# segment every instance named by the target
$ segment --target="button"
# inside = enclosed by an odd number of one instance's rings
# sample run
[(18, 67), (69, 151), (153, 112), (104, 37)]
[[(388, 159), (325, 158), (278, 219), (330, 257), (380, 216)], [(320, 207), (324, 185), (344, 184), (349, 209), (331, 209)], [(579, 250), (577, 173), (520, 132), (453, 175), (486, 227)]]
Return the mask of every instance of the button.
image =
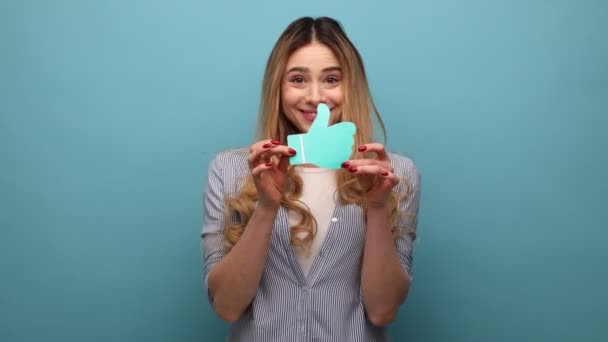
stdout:
[(304, 285), (303, 287), (302, 285), (302, 289), (306, 292), (309, 291), (310, 287), (308, 285)]
[(338, 221), (339, 220), (335, 217), (334, 216), (331, 220), (333, 223), (334, 221), (334, 223)]

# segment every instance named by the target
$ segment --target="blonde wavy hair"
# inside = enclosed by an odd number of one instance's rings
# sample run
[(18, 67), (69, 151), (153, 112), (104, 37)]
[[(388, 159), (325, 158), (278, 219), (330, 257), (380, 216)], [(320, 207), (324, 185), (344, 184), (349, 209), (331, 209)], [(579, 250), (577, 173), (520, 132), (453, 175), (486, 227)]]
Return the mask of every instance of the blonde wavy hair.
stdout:
[[(286, 143), (288, 135), (302, 133), (288, 120), (281, 107), (281, 86), (287, 60), (294, 51), (313, 42), (318, 42), (328, 47), (337, 57), (343, 73), (343, 97), (341, 120), (355, 123), (357, 130), (355, 136), (355, 147), (374, 141), (374, 127), (372, 118), (376, 119), (386, 141), (386, 131), (382, 120), (376, 108), (370, 93), (362, 59), (358, 51), (346, 35), (340, 23), (331, 18), (323, 17), (315, 19), (308, 17), (303, 17), (292, 22), (278, 39), (268, 59), (263, 80), (256, 141), (272, 138)], [(248, 176), (238, 195), (225, 199), (225, 218), (224, 222), (225, 246), (227, 252), (237, 243), (254, 211), (257, 198), (257, 192), (252, 177)], [(291, 245), (300, 248), (309, 246), (316, 233), (316, 222), (306, 205), (298, 200), (303, 186), (302, 180), (292, 167), (288, 167), (288, 186), (280, 202), (283, 207), (296, 213), (302, 219), (294, 226), (290, 227)], [(341, 205), (358, 204), (365, 208), (365, 191), (354, 176), (345, 170), (337, 170), (336, 179), (338, 200)], [(399, 203), (404, 198), (394, 191), (389, 201), (390, 219), (393, 236), (396, 240), (399, 233), (397, 225), (399, 218)], [(367, 155), (354, 150), (352, 158), (363, 158)]]

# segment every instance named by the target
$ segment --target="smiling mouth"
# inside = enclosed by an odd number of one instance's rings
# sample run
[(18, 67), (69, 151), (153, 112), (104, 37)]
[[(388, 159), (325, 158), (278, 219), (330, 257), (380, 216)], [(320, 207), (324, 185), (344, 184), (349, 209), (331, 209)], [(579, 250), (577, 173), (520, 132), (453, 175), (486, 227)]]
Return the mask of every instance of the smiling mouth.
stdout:
[(301, 111), (301, 112), (306, 120), (312, 122), (314, 121), (317, 115), (317, 113), (315, 112), (309, 112)]

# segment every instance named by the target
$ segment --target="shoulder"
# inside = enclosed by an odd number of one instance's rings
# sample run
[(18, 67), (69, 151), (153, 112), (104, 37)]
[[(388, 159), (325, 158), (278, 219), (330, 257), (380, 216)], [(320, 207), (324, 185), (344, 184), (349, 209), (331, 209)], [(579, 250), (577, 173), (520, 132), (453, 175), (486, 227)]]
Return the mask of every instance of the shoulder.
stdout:
[(222, 178), (238, 176), (242, 176), (242, 174), (246, 173), (248, 169), (248, 160), (247, 160), (249, 152), (248, 148), (234, 148), (224, 150), (216, 154), (209, 163), (209, 175), (216, 174)]
[(247, 160), (249, 152), (248, 149), (243, 147), (244, 148), (239, 148), (227, 149), (220, 152), (215, 155), (211, 162), (211, 165), (222, 167), (224, 166), (233, 167), (241, 165), (247, 165)]
[(220, 152), (214, 156), (209, 164), (207, 176), (207, 181), (209, 185), (216, 185), (217, 189), (221, 188), (224, 193), (235, 193), (242, 187), (249, 173), (248, 162), (247, 160), (249, 152), (249, 148), (236, 148), (234, 149), (227, 149)]

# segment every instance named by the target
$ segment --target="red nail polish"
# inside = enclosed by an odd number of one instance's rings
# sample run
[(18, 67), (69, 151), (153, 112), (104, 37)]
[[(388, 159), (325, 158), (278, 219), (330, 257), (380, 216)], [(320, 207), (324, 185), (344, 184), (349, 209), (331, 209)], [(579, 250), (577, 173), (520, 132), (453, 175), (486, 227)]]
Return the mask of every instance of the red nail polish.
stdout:
[(268, 143), (266, 144), (265, 144), (261, 147), (266, 148), (268, 148), (272, 145)]
[(265, 166), (269, 167), (273, 166), (273, 163), (272, 162), (268, 162), (264, 164), (266, 165)]
[(271, 140), (271, 143), (275, 145), (279, 145), (280, 143), (280, 141), (276, 140)]
[(357, 169), (356, 167), (351, 167), (350, 169), (349, 167), (349, 172), (354, 173), (358, 170)]
[(349, 162), (345, 162), (341, 164), (341, 167), (344, 168), (348, 168), (350, 164)]
[(362, 152), (368, 149), (367, 148), (366, 146), (362, 146), (358, 148), (358, 151)]
[(291, 155), (295, 155), (296, 153), (296, 151), (294, 149), (290, 148), (289, 147), (288, 153)]
[(384, 176), (388, 176), (390, 174), (388, 172), (384, 171), (380, 173), (382, 174), (380, 175)]

